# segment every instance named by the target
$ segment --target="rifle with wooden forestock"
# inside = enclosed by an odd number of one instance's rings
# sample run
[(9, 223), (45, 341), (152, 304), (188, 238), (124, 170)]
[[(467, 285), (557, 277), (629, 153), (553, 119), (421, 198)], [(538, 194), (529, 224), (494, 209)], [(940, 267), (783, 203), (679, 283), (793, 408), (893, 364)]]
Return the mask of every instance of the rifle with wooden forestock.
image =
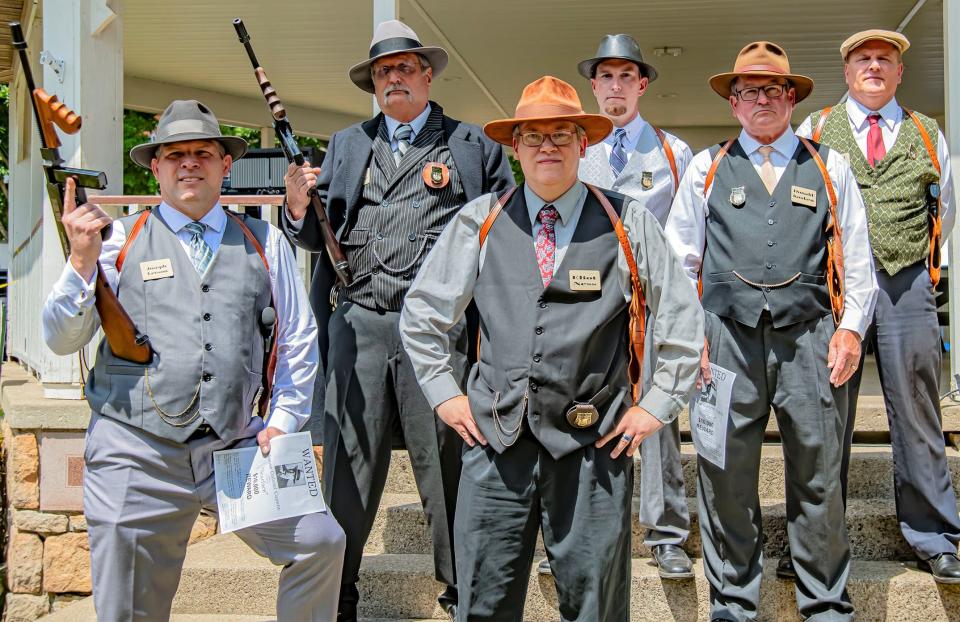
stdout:
[[(66, 182), (69, 177), (76, 181), (76, 204), (81, 205), (87, 201), (85, 188), (105, 189), (107, 184), (105, 172), (66, 167), (59, 153), (60, 142), (55, 126), (68, 134), (75, 134), (80, 130), (82, 119), (56, 97), (35, 86), (29, 63), (26, 41), (19, 22), (9, 23), (13, 46), (18, 52), (27, 87), (31, 95), (31, 100), (41, 140), (41, 155), (44, 161), (43, 167), (46, 178), (46, 186), (54, 214), (56, 227), (65, 256), (69, 256), (69, 243), (62, 221)], [(132, 362), (145, 364), (151, 361), (153, 353), (148, 337), (140, 333), (112, 290), (98, 260), (95, 288), (95, 304), (106, 339), (114, 355)], [(109, 225), (100, 231), (104, 240), (109, 234)]]
[[(257, 58), (250, 43), (250, 38), (241, 18), (235, 18), (233, 23), (240, 41), (244, 46), (252, 64), (257, 82), (266, 100), (272, 116), (275, 133), (288, 160), (299, 166), (303, 166), (305, 159), (297, 144), (284, 107), (275, 90), (272, 86)], [(327, 218), (325, 208), (314, 186), (310, 191), (310, 201), (316, 215), (324, 245), (338, 279), (343, 286), (349, 285), (353, 280), (347, 260), (339, 245), (334, 232)]]

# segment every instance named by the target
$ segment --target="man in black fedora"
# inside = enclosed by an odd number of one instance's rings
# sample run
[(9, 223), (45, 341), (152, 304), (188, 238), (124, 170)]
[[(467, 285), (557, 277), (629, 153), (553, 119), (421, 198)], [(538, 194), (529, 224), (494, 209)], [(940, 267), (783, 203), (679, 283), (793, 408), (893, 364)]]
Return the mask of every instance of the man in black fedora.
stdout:
[[(429, 101), (430, 82), (446, 68), (448, 54), (440, 47), (422, 46), (415, 32), (399, 21), (387, 21), (377, 26), (367, 59), (348, 70), (352, 83), (375, 96), (383, 113), (332, 135), (322, 169), (289, 167), (283, 224), (292, 241), (309, 251), (322, 251), (323, 245), (315, 213), (308, 209), (308, 190), (315, 185), (348, 261), (354, 280), (348, 284), (335, 284), (332, 268), (324, 258), (314, 271), (311, 297), (320, 325), (320, 344), (328, 365), (323, 427), (325, 498), (348, 534), (340, 603), (340, 620), (355, 620), (359, 594), (356, 586), (364, 547), (380, 503), (391, 455), (393, 431), (398, 428), (408, 451), (432, 536), (436, 576), (447, 587), (438, 600), (448, 614), (455, 614), (457, 597), (452, 546), (452, 533), (462, 440), (436, 417), (418, 385), (408, 357), (401, 344), (398, 323), (404, 295), (437, 237), (463, 204), (486, 193), (503, 191), (515, 183), (501, 147), (483, 135), (479, 128), (445, 116), (439, 104)], [(467, 334), (462, 323), (449, 334), (454, 347), (449, 363), (455, 377), (465, 379), (467, 364)]]
[[(219, 202), (222, 179), (247, 149), (243, 139), (221, 135), (215, 114), (198, 101), (174, 101), (162, 115), (154, 139), (131, 149), (131, 160), (152, 171), (158, 181), (162, 200), (159, 206), (112, 222), (112, 233), (101, 241), (101, 230), (112, 221), (96, 204), (76, 205), (72, 182), (68, 182), (62, 222), (70, 243), (70, 256), (42, 311), (43, 339), (57, 355), (77, 352), (95, 335), (101, 320), (94, 306), (95, 280), (100, 269), (135, 324), (148, 331), (154, 355), (149, 363), (139, 365), (116, 356), (106, 340), (101, 341), (95, 365), (87, 377), (85, 391), (92, 413), (86, 436), (83, 504), (89, 531), (94, 602), (98, 620), (169, 620), (192, 525), (201, 510), (217, 511), (212, 452), (258, 443), (266, 454), (273, 437), (301, 429), (308, 418), (319, 368), (315, 324), (291, 249), (278, 229), (262, 221), (225, 211)], [(329, 622), (334, 619), (346, 536), (329, 513), (321, 512), (259, 524), (235, 533), (255, 551), (281, 566), (276, 615), (281, 622)], [(269, 410), (262, 421), (256, 413), (266, 346), (261, 317), (269, 306), (276, 312), (277, 359)]]

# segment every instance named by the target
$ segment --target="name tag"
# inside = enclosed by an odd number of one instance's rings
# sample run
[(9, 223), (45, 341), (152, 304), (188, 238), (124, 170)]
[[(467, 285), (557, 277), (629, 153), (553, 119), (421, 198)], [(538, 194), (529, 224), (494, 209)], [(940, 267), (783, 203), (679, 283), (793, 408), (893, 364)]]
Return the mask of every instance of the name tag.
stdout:
[(569, 270), (569, 275), (570, 289), (573, 291), (601, 291), (601, 276), (599, 270)]
[(816, 199), (816, 191), (798, 186), (791, 186), (791, 198), (793, 203), (807, 206), (815, 208), (817, 204)]
[(174, 276), (171, 260), (168, 258), (163, 259), (141, 262), (140, 268), (143, 281), (155, 280)]

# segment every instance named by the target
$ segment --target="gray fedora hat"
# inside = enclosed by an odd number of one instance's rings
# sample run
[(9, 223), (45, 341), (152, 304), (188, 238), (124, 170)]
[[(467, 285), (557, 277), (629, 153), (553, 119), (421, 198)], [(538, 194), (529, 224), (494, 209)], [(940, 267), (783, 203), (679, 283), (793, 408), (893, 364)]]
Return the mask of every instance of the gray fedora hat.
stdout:
[(440, 47), (430, 46), (423, 46), (416, 34), (408, 25), (396, 20), (388, 20), (377, 25), (369, 50), (369, 58), (351, 67), (348, 72), (349, 78), (357, 86), (368, 93), (376, 93), (370, 71), (370, 66), (378, 59), (389, 55), (401, 53), (415, 53), (424, 56), (432, 67), (434, 77), (438, 76), (445, 68), (448, 62), (447, 51)]
[(613, 59), (625, 60), (637, 64), (643, 76), (647, 77), (650, 83), (657, 78), (658, 74), (655, 68), (643, 60), (641, 50), (636, 40), (626, 34), (616, 34), (614, 35), (606, 35), (601, 41), (596, 54), (593, 58), (582, 61), (578, 64), (578, 72), (584, 77), (591, 79), (595, 77), (595, 70), (597, 65), (604, 60)]
[(128, 155), (136, 164), (149, 169), (157, 148), (163, 145), (177, 142), (197, 140), (214, 140), (222, 144), (227, 153), (237, 160), (247, 152), (247, 142), (240, 137), (222, 136), (217, 119), (212, 111), (198, 100), (174, 100), (161, 115), (156, 129), (150, 141), (133, 147)]

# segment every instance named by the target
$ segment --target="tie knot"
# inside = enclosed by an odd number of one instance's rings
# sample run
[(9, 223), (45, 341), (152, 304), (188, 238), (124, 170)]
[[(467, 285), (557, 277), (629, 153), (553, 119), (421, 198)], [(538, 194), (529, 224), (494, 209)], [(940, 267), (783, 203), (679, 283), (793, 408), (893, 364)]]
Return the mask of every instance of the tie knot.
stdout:
[(868, 115), (867, 120), (871, 126), (878, 126), (879, 122), (882, 118), (880, 114), (876, 113), (871, 113), (873, 114)]
[(539, 211), (538, 216), (539, 221), (546, 227), (552, 227), (555, 223), (558, 217), (558, 210), (551, 204), (546, 205)]
[(408, 141), (412, 133), (412, 127), (408, 124), (403, 124), (398, 126), (394, 133), (394, 138), (398, 141)]
[(183, 226), (189, 232), (195, 237), (202, 236), (206, 228), (204, 224), (196, 221), (192, 221)]
[(626, 130), (623, 128), (615, 128), (615, 140), (622, 142), (626, 139)]
[(771, 153), (775, 150), (771, 145), (765, 145), (758, 148), (758, 152), (759, 151), (762, 157), (764, 162), (769, 162)]

